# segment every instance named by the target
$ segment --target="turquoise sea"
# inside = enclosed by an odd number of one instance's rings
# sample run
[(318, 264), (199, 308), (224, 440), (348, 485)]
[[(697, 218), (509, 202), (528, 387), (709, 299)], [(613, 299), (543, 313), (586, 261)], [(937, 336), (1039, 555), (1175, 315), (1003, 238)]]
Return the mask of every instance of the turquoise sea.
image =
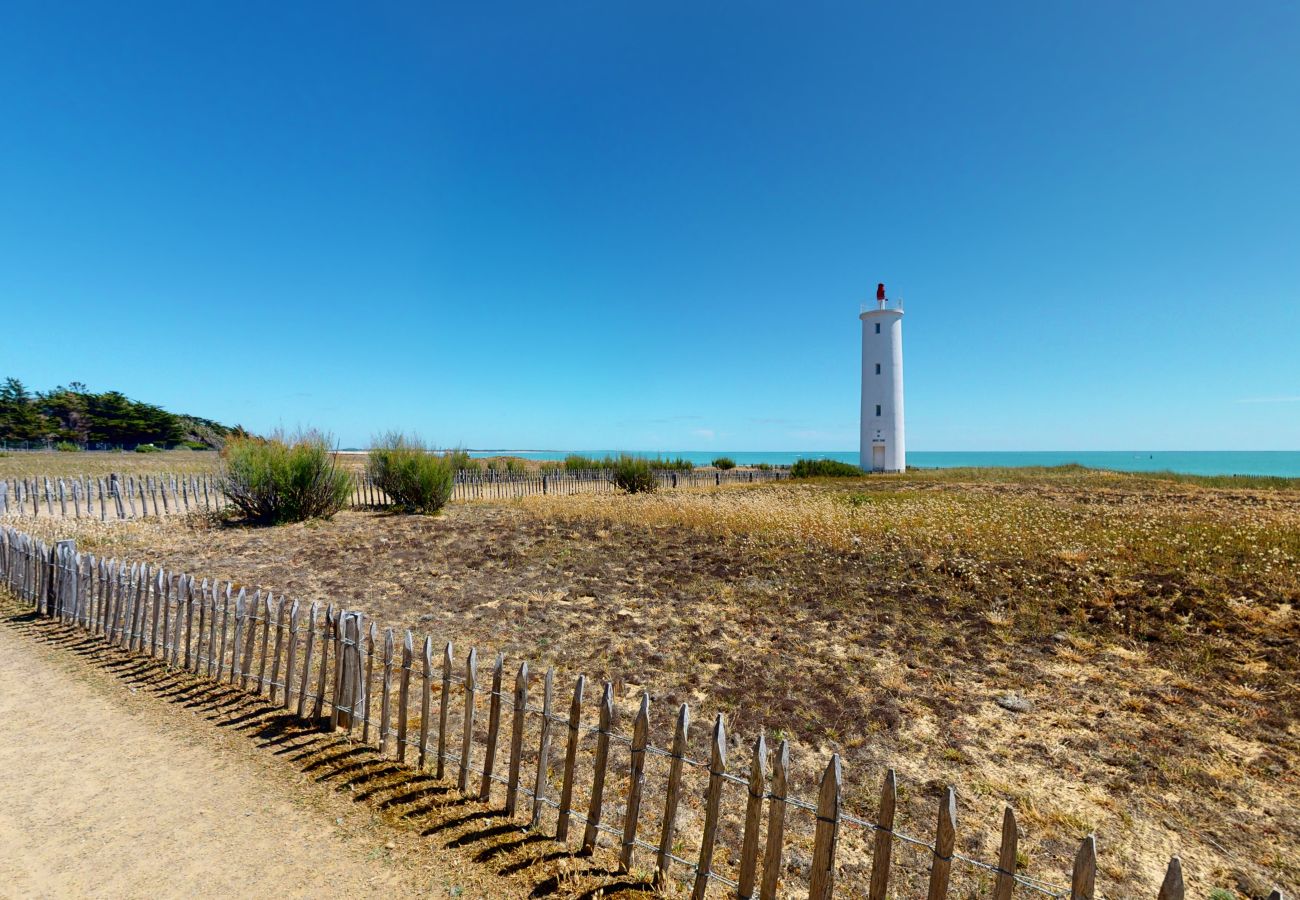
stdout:
[[(1300, 451), (1134, 451), (909, 451), (906, 458), (909, 466), (926, 468), (1050, 466), (1075, 463), (1094, 468), (1127, 471), (1165, 471), (1201, 475), (1255, 475), (1300, 477)], [(801, 458), (827, 458), (857, 464), (857, 450), (788, 452), (777, 451), (665, 450), (661, 451), (630, 451), (639, 456), (675, 458), (680, 456), (698, 465), (706, 465), (714, 458), (727, 455), (741, 465), (759, 464), (788, 465)], [(475, 457), (506, 454), (541, 460), (559, 460), (574, 452), (592, 456), (616, 455), (621, 451), (605, 450), (572, 451), (495, 449), (470, 451)]]

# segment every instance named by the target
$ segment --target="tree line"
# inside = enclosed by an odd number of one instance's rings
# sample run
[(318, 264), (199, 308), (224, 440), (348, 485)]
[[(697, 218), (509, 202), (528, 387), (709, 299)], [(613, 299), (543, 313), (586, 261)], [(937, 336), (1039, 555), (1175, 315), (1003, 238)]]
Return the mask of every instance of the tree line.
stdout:
[(190, 446), (196, 449), (220, 447), (231, 434), (244, 432), (242, 428), (230, 428), (214, 421), (169, 412), (156, 405), (133, 400), (118, 391), (92, 392), (80, 381), (42, 392), (29, 390), (18, 378), (7, 377), (0, 387), (0, 440), (8, 442), (69, 443), (85, 446), (106, 445), (127, 447), (148, 444), (159, 446)]

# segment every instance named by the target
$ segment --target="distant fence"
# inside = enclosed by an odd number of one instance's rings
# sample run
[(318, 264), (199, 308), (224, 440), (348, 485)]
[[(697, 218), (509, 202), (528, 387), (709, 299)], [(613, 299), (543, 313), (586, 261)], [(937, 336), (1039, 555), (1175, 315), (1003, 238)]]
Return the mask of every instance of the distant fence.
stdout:
[[(161, 474), (149, 475), (68, 476), (58, 477), (40, 476), (0, 479), (0, 515), (120, 519), (132, 519), (223, 508), (228, 502), (221, 490), (220, 478), (210, 474)], [(507, 499), (535, 495), (616, 492), (609, 471), (601, 470), (516, 473), (464, 470), (456, 474), (452, 500)], [(703, 487), (789, 479), (788, 469), (761, 470), (693, 471), (659, 471), (654, 474), (660, 489)], [(352, 508), (380, 508), (392, 505), (392, 500), (364, 473), (353, 473)]]
[[(244, 689), (329, 731), (340, 729), (402, 762), (456, 781), (459, 791), (488, 802), (504, 800), (504, 813), (590, 851), (606, 836), (624, 871), (652, 870), (657, 884), (678, 880), (699, 900), (710, 892), (742, 898), (807, 895), (811, 900), (845, 897), (920, 896), (940, 900), (956, 889), (962, 896), (1096, 898), (1096, 840), (1088, 835), (1078, 848), (1068, 889), (1017, 872), (1018, 830), (1013, 809), (1005, 807), (998, 861), (984, 862), (956, 852), (956, 793), (950, 786), (941, 798), (934, 841), (908, 836), (894, 824), (898, 784), (893, 769), (886, 772), (874, 821), (844, 809), (841, 758), (833, 754), (821, 773), (816, 800), (797, 797), (799, 777), (784, 739), (772, 754), (760, 736), (741, 767), (728, 762), (732, 749), (721, 714), (713, 722), (707, 746), (693, 749), (689, 706), (678, 707), (669, 745), (652, 742), (652, 729), (669, 730), (643, 693), (629, 732), (619, 727), (616, 682), (605, 682), (593, 717), (585, 676), (575, 678), (571, 699), (560, 695), (553, 669), (542, 676), (521, 661), (511, 684), (501, 655), (481, 674), (477, 649), (457, 657), (449, 640), (436, 657), (434, 639), (383, 629), (361, 612), (288, 600), (131, 561), (96, 559), (66, 540), (51, 546), (8, 526), (0, 527), (0, 583), (39, 612), (102, 638), (106, 643), (159, 660), (174, 670)], [(1165, 872), (1159, 900), (1183, 900), (1181, 861), (1175, 856)]]

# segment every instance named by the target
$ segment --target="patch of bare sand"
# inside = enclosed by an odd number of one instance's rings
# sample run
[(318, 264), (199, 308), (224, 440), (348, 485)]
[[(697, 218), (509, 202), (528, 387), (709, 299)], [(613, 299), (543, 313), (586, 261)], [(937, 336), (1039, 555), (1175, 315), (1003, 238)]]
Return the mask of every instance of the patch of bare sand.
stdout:
[(518, 885), (463, 870), (463, 863), (425, 844), (417, 855), (402, 837), (366, 828), (367, 811), (322, 807), (319, 799), (304, 795), (262, 762), (231, 746), (208, 722), (178, 714), (177, 708), (143, 691), (125, 691), (120, 681), (66, 653), (0, 625), (0, 719), (6, 731), (0, 746), (0, 772), (4, 773), (5, 794), (0, 813), (0, 895), (8, 897), (356, 896), (417, 897), (522, 896)]

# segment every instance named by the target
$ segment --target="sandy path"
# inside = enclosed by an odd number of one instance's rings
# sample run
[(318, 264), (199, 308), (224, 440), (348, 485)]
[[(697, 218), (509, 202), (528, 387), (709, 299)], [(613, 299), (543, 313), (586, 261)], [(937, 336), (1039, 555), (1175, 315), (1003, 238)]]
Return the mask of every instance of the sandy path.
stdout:
[(255, 760), (220, 749), (209, 725), (177, 716), (176, 710), (80, 662), (76, 657), (0, 624), (0, 785), (0, 897), (345, 896), (447, 896), (445, 881), (388, 861), (383, 846), (347, 834), (344, 822), (294, 796)]

